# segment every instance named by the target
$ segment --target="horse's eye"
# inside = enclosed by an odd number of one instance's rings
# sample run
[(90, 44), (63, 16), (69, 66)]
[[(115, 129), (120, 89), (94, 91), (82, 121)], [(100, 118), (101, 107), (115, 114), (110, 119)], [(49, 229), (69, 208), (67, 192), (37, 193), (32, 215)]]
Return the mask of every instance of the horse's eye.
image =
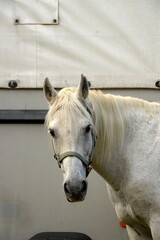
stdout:
[(54, 130), (50, 129), (48, 131), (53, 138), (55, 137), (55, 133)]
[(85, 129), (85, 133), (89, 133), (90, 129), (91, 129), (91, 125), (89, 124)]

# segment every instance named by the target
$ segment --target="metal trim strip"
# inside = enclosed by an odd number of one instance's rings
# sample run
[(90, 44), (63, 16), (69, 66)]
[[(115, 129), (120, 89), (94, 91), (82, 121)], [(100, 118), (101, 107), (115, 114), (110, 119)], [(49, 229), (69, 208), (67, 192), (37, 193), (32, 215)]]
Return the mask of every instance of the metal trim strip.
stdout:
[(47, 110), (0, 110), (0, 124), (4, 123), (11, 124), (11, 123), (18, 124), (43, 124), (44, 122), (45, 116), (47, 112)]

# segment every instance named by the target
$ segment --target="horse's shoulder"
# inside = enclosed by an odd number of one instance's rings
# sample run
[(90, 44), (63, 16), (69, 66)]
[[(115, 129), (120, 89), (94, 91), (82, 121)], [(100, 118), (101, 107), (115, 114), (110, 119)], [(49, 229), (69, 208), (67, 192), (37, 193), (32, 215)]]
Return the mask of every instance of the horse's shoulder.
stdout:
[(119, 219), (125, 222), (129, 220), (128, 218), (129, 218), (127, 206), (124, 194), (123, 193), (120, 189), (116, 191), (109, 185), (107, 183), (107, 187), (110, 199), (116, 211), (117, 215)]
[[(150, 202), (142, 199), (138, 199), (136, 196), (136, 193), (132, 195), (133, 194), (127, 194), (125, 193), (125, 189), (120, 189), (117, 191), (116, 191), (110, 186), (108, 186), (108, 190), (110, 198), (115, 208), (118, 218), (128, 225), (133, 225), (139, 221), (139, 218), (141, 222), (143, 220), (141, 219), (146, 219), (147, 222), (148, 220), (148, 213), (146, 210), (147, 208), (148, 212), (152, 204)], [(140, 202), (141, 204), (138, 203)]]

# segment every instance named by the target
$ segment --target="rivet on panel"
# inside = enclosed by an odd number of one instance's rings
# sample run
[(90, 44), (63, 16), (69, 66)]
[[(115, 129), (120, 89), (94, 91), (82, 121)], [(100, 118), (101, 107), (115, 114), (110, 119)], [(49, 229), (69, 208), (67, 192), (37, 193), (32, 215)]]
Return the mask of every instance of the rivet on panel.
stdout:
[(15, 19), (15, 24), (17, 24), (21, 21), (19, 19)]
[(156, 80), (155, 86), (159, 88), (160, 88), (160, 80), (158, 80), (157, 82)]
[(12, 80), (10, 82), (9, 80), (8, 86), (13, 89), (13, 88), (17, 88), (18, 84), (16, 81)]
[(57, 23), (57, 20), (55, 19), (52, 20), (54, 21), (52, 22)]

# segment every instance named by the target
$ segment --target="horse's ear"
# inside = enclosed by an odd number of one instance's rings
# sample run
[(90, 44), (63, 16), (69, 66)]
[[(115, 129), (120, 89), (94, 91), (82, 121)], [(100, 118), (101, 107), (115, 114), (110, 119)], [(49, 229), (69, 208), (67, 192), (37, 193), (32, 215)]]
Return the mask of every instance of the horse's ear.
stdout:
[(79, 86), (78, 86), (76, 94), (78, 99), (81, 100), (85, 100), (87, 97), (89, 93), (89, 88), (91, 85), (90, 83), (84, 75), (82, 73), (81, 78), (81, 80)]
[(54, 99), (57, 95), (57, 92), (56, 91), (52, 86), (48, 78), (46, 78), (44, 82), (44, 87), (43, 87), (45, 95), (46, 98), (49, 103), (51, 104)]

